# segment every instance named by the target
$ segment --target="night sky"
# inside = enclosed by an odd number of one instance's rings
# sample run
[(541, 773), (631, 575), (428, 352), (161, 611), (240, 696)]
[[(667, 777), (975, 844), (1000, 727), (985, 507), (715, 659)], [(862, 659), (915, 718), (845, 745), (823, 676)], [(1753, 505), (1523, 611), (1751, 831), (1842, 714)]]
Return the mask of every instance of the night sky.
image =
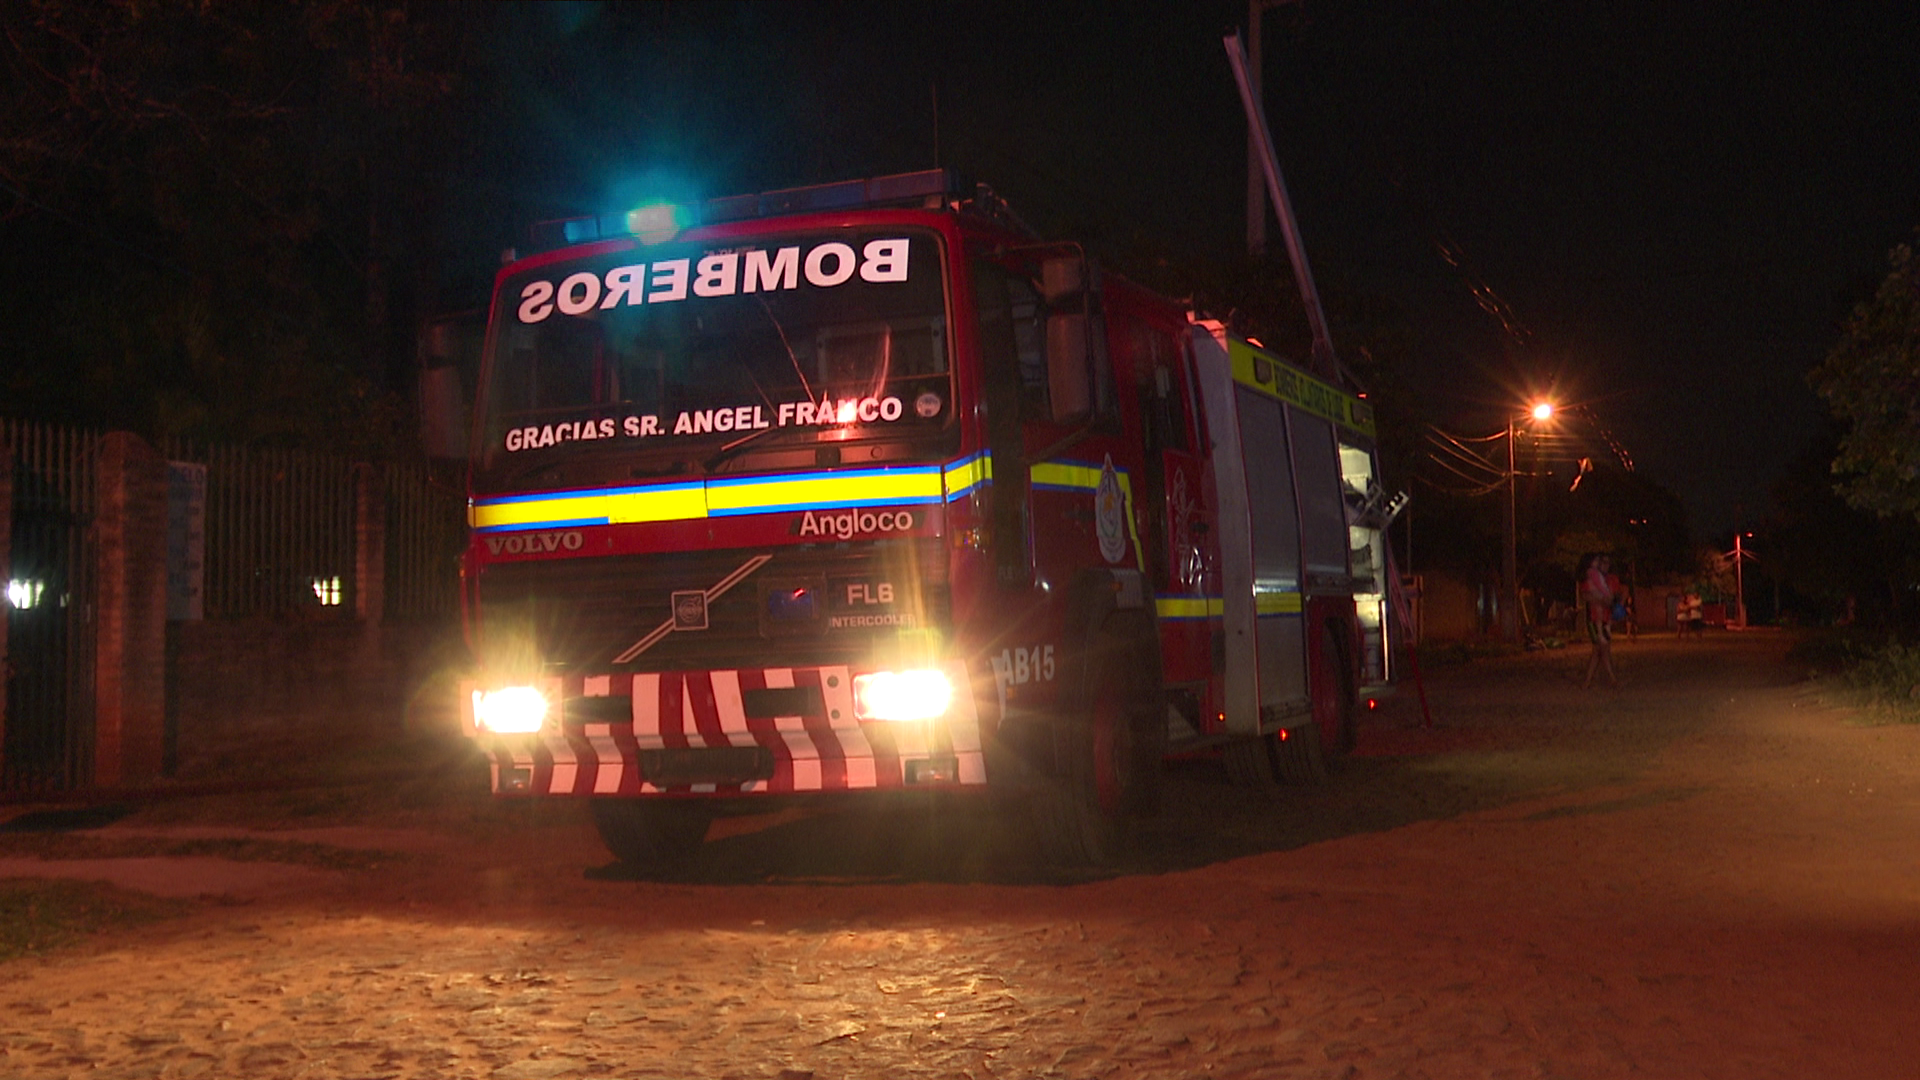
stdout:
[[(1309, 0), (1266, 15), (1265, 100), (1314, 271), (1328, 295), (1368, 296), (1397, 306), (1420, 340), (1417, 370), (1405, 372), (1442, 423), (1466, 435), (1499, 429), (1504, 409), (1536, 387), (1591, 406), (1650, 476), (1680, 493), (1701, 536), (1759, 517), (1772, 478), (1813, 435), (1821, 413), (1803, 377), (1836, 341), (1839, 320), (1883, 275), (1886, 251), (1920, 226), (1920, 97), (1911, 76), (1920, 36), (1903, 4), (1840, 10), (1830, 5), (1374, 3)], [(972, 4), (546, 6), (513, 14), (490, 59), (506, 120), (470, 190), (475, 219), (501, 226), (475, 241), (509, 243), (528, 217), (616, 206), (654, 192), (714, 195), (948, 164), (992, 185), (1048, 234), (1182, 258), (1231, 257), (1244, 248), (1244, 126), (1220, 38), (1246, 18), (1238, 3)], [(1473, 285), (1485, 286), (1512, 312), (1508, 328), (1476, 304)]]
[[(14, 331), (7, 411), (78, 423), (118, 423), (241, 439), (280, 436), (249, 421), (325, 394), (325, 363), (343, 363), (398, 394), (412, 387), (415, 317), (480, 306), (505, 250), (536, 220), (943, 166), (990, 185), (1048, 238), (1080, 240), (1114, 266), (1245, 269), (1245, 126), (1220, 37), (1246, 21), (1241, 0), (1171, 2), (627, 3), (324, 5), (302, 17), (236, 5), (108, 7), (48, 0), (11, 26), (0, 199), (0, 314)], [(1774, 481), (1819, 435), (1824, 416), (1804, 377), (1837, 341), (1842, 318), (1885, 274), (1887, 252), (1920, 227), (1920, 26), (1909, 6), (1301, 1), (1266, 14), (1265, 101), (1309, 255), (1347, 358), (1384, 326), (1398, 337), (1376, 379), (1458, 436), (1491, 435), (1535, 393), (1590, 407), (1649, 477), (1680, 495), (1703, 542), (1760, 522)], [(367, 27), (406, 26), (401, 49), (415, 107), (384, 114), (357, 79)], [(193, 331), (198, 303), (223, 313), (218, 335)]]

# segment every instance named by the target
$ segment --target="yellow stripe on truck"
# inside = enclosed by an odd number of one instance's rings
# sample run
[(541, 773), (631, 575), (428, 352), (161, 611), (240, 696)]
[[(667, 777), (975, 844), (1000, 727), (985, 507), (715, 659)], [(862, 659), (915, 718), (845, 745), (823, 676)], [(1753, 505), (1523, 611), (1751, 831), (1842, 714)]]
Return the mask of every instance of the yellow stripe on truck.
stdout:
[(695, 483), (580, 492), (568, 492), (474, 500), (469, 511), (469, 525), (476, 530), (506, 530), (586, 524), (620, 524), (695, 519), (707, 516), (707, 495), (702, 485)]
[(1303, 610), (1303, 596), (1297, 592), (1257, 592), (1255, 596), (1255, 609), (1257, 615), (1275, 615), (1300, 614)]
[[(1162, 619), (1194, 619), (1223, 617), (1224, 613), (1224, 599), (1219, 597), (1171, 596), (1156, 596), (1155, 611)], [(1304, 610), (1303, 596), (1297, 592), (1261, 592), (1254, 595), (1256, 615), (1298, 615)]]
[(1349, 393), (1295, 369), (1274, 357), (1238, 340), (1230, 340), (1228, 346), (1233, 378), (1236, 382), (1370, 438), (1376, 434), (1372, 406)]
[(478, 498), (469, 505), (469, 525), (478, 531), (509, 531), (521, 529), (672, 521), (795, 510), (821, 510), (939, 503), (946, 494), (941, 466), (926, 465), (673, 483), (617, 488)]
[(1165, 619), (1197, 619), (1221, 617), (1224, 613), (1224, 602), (1221, 598), (1168, 596), (1155, 597), (1155, 609), (1159, 617)]
[(890, 468), (748, 480), (709, 480), (706, 487), (707, 512), (711, 517), (792, 510), (812, 510), (938, 502), (944, 497), (941, 469), (936, 466)]

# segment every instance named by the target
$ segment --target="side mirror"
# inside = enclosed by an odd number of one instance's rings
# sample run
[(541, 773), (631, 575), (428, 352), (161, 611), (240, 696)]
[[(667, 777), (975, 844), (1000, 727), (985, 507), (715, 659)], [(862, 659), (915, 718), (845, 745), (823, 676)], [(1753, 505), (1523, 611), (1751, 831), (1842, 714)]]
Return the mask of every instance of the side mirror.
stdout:
[(1048, 258), (1041, 263), (1041, 294), (1051, 309), (1046, 321), (1046, 350), (1052, 422), (1063, 424), (1077, 422), (1089, 416), (1095, 404), (1089, 336), (1087, 263), (1081, 254)]
[(1042, 264), (1041, 287), (1043, 298), (1050, 304), (1056, 304), (1069, 300), (1079, 299), (1085, 287), (1085, 259), (1077, 254), (1046, 259)]
[(1085, 418), (1092, 410), (1092, 384), (1088, 360), (1086, 315), (1074, 314), (1049, 314), (1046, 326), (1046, 351), (1052, 422), (1069, 423)]

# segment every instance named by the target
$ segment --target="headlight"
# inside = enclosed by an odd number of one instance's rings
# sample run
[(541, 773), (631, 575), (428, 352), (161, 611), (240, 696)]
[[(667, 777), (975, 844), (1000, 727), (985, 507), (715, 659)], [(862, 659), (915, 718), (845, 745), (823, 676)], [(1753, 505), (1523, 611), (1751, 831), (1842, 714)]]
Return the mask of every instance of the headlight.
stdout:
[(480, 730), (503, 734), (526, 734), (539, 732), (550, 708), (547, 698), (536, 688), (529, 686), (513, 686), (487, 691), (473, 691), (474, 718)]
[(877, 672), (855, 676), (852, 683), (855, 717), (861, 720), (894, 721), (916, 721), (936, 718), (946, 713), (953, 700), (954, 689), (946, 674), (936, 668), (895, 672)]

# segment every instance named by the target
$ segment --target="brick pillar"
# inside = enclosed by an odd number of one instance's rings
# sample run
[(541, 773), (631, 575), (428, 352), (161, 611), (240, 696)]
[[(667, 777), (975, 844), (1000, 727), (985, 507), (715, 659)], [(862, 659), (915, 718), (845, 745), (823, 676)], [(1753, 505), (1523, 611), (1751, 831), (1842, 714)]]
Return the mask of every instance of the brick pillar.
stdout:
[(135, 435), (117, 431), (102, 438), (96, 463), (95, 511), (92, 532), (95, 567), (95, 698), (94, 783), (102, 788), (136, 784), (160, 776), (164, 754), (165, 699), (167, 471), (163, 458)]
[(386, 503), (383, 476), (375, 466), (361, 462), (355, 469), (356, 508), (355, 523), (356, 551), (354, 601), (356, 618), (371, 627), (378, 627), (384, 618), (384, 590)]

